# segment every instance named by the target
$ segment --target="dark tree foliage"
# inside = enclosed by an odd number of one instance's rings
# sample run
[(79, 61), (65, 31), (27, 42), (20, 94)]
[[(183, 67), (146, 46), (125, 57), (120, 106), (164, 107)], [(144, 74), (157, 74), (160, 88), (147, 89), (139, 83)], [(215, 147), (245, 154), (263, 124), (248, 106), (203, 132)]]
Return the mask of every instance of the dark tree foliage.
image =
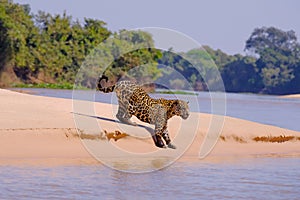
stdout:
[[(202, 90), (207, 90), (207, 88), (203, 79), (203, 78), (199, 72), (193, 65), (193, 64), (189, 62), (189, 60), (185, 58), (185, 54), (183, 53), (179, 54), (172, 52), (172, 48), (168, 51), (164, 51), (161, 58), (158, 61), (159, 64), (163, 74), (162, 78), (168, 79), (168, 85), (170, 88), (179, 89), (191, 89), (187, 87), (183, 81), (183, 79), (185, 79), (190, 83), (193, 88), (193, 89), (201, 91)], [(169, 67), (169, 70), (165, 67)]]
[(229, 63), (224, 66), (222, 72), (222, 76), (226, 90), (226, 91), (231, 92), (250, 92), (255, 93), (260, 92), (263, 88), (263, 86), (261, 78), (258, 73), (258, 69), (256, 68), (255, 59), (250, 57), (243, 57), (239, 56), (233, 61)]
[(83, 26), (78, 22), (72, 21), (72, 18), (65, 13), (62, 15), (51, 15), (40, 10), (37, 15), (30, 15), (30, 5), (20, 5), (7, 0), (2, 0), (0, 6), (0, 45), (1, 49), (0, 54), (1, 64), (1, 68), (5, 68), (5, 72), (14, 72), (17, 79), (8, 80), (1, 76), (1, 85), (9, 84), (16, 81), (28, 83), (52, 82), (53, 83), (69, 83), (74, 81), (75, 75), (85, 57), (94, 46), (98, 44), (111, 34), (105, 27), (105, 23), (98, 20), (86, 19)]
[[(67, 15), (65, 11), (62, 15), (58, 14), (54, 15), (41, 11), (34, 15), (30, 15), (30, 6), (16, 4), (8, 0), (1, 0), (0, 9), (0, 69), (5, 68), (5, 72), (0, 71), (1, 85), (10, 84), (15, 82), (34, 83), (50, 83), (73, 84), (78, 70), (88, 55), (92, 53), (96, 47), (113, 33), (106, 28), (106, 23), (100, 20), (85, 18), (83, 24), (78, 21), (73, 21), (71, 16)], [(113, 50), (104, 50), (107, 57), (115, 59), (112, 65), (116, 68), (115, 73), (130, 69), (138, 65), (145, 64), (145, 62), (152, 62), (159, 57), (158, 52), (154, 52), (143, 49), (123, 55), (119, 54), (124, 44), (115, 42)], [(146, 42), (153, 46), (153, 41), (150, 35), (142, 32), (133, 32), (126, 34), (119, 34), (128, 37), (127, 45)], [(95, 71), (86, 75), (91, 79), (86, 79), (85, 86), (90, 87), (94, 87), (93, 78), (94, 74), (101, 71), (101, 62), (95, 63)], [(10, 80), (2, 77), (8, 72), (14, 74), (15, 79)], [(159, 75), (157, 71), (157, 65), (153, 65), (151, 69), (155, 77)], [(126, 32), (124, 30), (119, 32)]]
[(246, 42), (246, 46), (244, 50), (256, 53), (258, 56), (256, 63), (260, 75), (263, 81), (264, 87), (261, 92), (265, 93), (274, 94), (285, 94), (299, 92), (300, 86), (296, 84), (299, 78), (298, 69), (298, 65), (300, 58), (300, 45), (297, 41), (297, 38), (294, 31), (288, 31), (286, 32), (276, 28), (272, 27), (256, 28), (250, 37)]
[[(219, 90), (218, 85), (221, 80), (216, 74), (220, 73), (225, 86), (225, 90), (229, 92), (248, 92), (272, 94), (281, 94), (300, 93), (300, 46), (294, 31), (284, 31), (274, 27), (261, 27), (254, 30), (245, 44), (245, 51), (248, 56), (236, 55), (228, 55), (220, 50), (214, 50), (208, 46), (198, 49), (192, 49), (186, 52), (175, 53), (170, 46), (170, 51), (163, 51), (154, 48), (154, 42), (150, 34), (140, 31), (131, 31), (121, 30), (117, 33), (113, 33), (107, 29), (105, 21), (85, 18), (81, 23), (65, 13), (54, 15), (41, 11), (36, 14), (30, 13), (30, 6), (17, 4), (10, 0), (0, 0), (0, 86), (7, 86), (17, 83), (44, 83), (73, 84), (78, 70), (83, 64), (90, 67), (86, 73), (85, 77), (78, 77), (80, 84), (86, 87), (94, 88), (98, 74), (104, 73), (114, 82), (122, 78), (131, 78), (141, 82), (145, 81), (162, 80), (169, 86), (176, 89), (213, 90)], [(97, 46), (105, 41), (113, 48), (97, 50)], [(143, 44), (142, 48), (129, 52), (125, 52), (128, 47)], [(87, 60), (88, 55), (95, 55), (94, 59)], [(107, 61), (112, 61), (110, 66), (104, 66)], [(116, 40), (110, 41), (112, 35)]]
[(279, 53), (290, 53), (299, 56), (300, 50), (300, 46), (297, 40), (297, 38), (294, 31), (284, 31), (274, 27), (264, 27), (260, 28), (256, 28), (253, 32), (248, 40), (246, 41), (245, 50), (260, 55), (266, 50), (264, 49), (273, 49), (277, 51), (279, 51)]

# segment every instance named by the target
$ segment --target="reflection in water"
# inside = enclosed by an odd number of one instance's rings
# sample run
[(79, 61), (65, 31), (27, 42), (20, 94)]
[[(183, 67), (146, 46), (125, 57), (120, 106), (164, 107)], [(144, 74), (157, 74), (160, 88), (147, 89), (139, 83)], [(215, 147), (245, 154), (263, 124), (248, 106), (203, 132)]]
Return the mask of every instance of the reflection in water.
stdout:
[(170, 165), (170, 163), (172, 160), (172, 158), (166, 158), (168, 157), (163, 158), (164, 157), (160, 158), (157, 158), (152, 160), (151, 163), (151, 167), (154, 169), (161, 169), (165, 167), (166, 166)]
[[(300, 158), (273, 158), (257, 159), (241, 159), (234, 163), (225, 162), (213, 163), (205, 163), (203, 160), (196, 163), (176, 163), (164, 169), (150, 173), (138, 174), (125, 173), (102, 166), (75, 166), (53, 167), (22, 167), (4, 166), (0, 167), (0, 199), (111, 199), (130, 199), (133, 197), (137, 199), (151, 198), (168, 199), (172, 198), (179, 199), (235, 199), (239, 198), (248, 199), (298, 199), (300, 195), (300, 172), (298, 169), (300, 165)], [(153, 166), (159, 165), (165, 160), (158, 160), (153, 162)]]
[(137, 163), (135, 162), (133, 162), (132, 159), (127, 160), (123, 160), (119, 159), (112, 161), (112, 164), (109, 165), (112, 166), (113, 169), (120, 170), (125, 172), (140, 173), (146, 172), (150, 172), (161, 169), (169, 165), (174, 162), (170, 162), (174, 159), (170, 158), (166, 158), (162, 157), (160, 158), (153, 158), (137, 159), (142, 163), (139, 163), (134, 166), (132, 166), (133, 163)]

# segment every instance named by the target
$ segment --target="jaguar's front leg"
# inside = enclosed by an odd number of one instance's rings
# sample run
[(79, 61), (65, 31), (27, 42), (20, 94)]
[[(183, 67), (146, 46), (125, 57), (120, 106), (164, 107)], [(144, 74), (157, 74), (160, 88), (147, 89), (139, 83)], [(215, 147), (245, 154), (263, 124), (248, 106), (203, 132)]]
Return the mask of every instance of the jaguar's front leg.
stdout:
[(155, 126), (155, 132), (153, 136), (152, 137), (154, 142), (157, 147), (162, 148), (166, 148), (166, 147), (163, 141), (162, 136), (165, 129), (165, 126), (162, 125), (158, 123), (156, 123)]
[(172, 143), (171, 145), (171, 140), (169, 136), (169, 134), (167, 128), (166, 128), (162, 135), (162, 136), (166, 143), (169, 148), (176, 149), (176, 145), (175, 147)]
[(156, 146), (160, 148), (166, 148), (164, 143), (161, 137), (161, 136), (154, 134), (153, 133), (152, 138)]

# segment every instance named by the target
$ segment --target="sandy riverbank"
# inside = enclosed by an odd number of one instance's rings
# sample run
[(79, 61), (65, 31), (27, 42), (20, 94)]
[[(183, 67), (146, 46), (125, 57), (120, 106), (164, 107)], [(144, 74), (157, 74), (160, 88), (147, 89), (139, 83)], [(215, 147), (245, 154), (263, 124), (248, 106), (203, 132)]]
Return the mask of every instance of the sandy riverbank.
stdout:
[[(124, 125), (114, 122), (113, 109), (111, 105), (100, 103), (95, 104), (96, 116), (101, 116), (101, 118), (93, 118), (101, 123), (101, 127), (109, 132), (113, 132), (121, 129), (130, 135), (115, 142), (114, 140), (107, 141), (105, 137), (99, 133), (99, 137), (90, 137), (86, 136), (83, 143), (78, 136), (76, 128), (74, 123), (72, 109), (72, 100), (55, 98), (43, 97), (18, 93), (0, 89), (0, 165), (19, 165), (23, 164), (36, 165), (62, 165), (85, 164), (96, 164), (99, 162), (89, 154), (83, 144), (88, 145), (89, 152), (96, 145), (113, 145), (123, 149), (129, 152), (140, 153), (146, 153), (159, 151), (165, 156), (173, 151), (169, 149), (157, 149), (153, 144), (152, 140), (149, 136), (145, 138), (149, 132), (143, 128)], [(199, 160), (199, 150), (209, 128), (212, 116), (207, 114), (191, 114), (201, 121), (192, 144), (179, 161), (214, 161), (245, 157), (282, 156), (300, 156), (300, 132), (293, 131), (229, 117), (225, 117), (224, 126), (220, 137), (217, 144), (211, 153), (203, 159)], [(180, 123), (188, 129), (196, 121), (189, 120), (183, 121), (178, 118), (173, 118), (169, 123), (169, 130), (173, 139)], [(180, 146), (180, 141), (175, 138), (174, 143)], [(190, 134), (186, 132), (186, 139), (190, 140)], [(137, 135), (142, 135), (143, 137), (133, 137)], [(109, 151), (107, 155), (109, 158)]]
[(282, 98), (289, 98), (296, 99), (300, 99), (300, 94), (294, 94), (290, 95), (285, 95), (279, 96)]

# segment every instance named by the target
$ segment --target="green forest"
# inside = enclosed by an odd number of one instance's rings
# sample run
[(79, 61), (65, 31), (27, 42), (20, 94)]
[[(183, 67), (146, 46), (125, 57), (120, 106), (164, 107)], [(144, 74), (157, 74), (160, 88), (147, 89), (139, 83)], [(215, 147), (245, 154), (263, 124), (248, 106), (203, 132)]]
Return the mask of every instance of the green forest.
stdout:
[[(226, 92), (260, 93), (265, 94), (287, 94), (300, 93), (300, 46), (294, 31), (284, 31), (274, 27), (258, 27), (250, 33), (244, 49), (245, 54), (228, 55), (221, 50), (215, 50), (206, 45), (201, 49), (195, 49), (177, 54), (173, 53), (171, 48), (168, 52), (152, 48), (144, 48), (123, 55), (119, 54), (126, 45), (141, 43), (147, 43), (147, 47), (154, 47), (154, 42), (149, 34), (145, 32), (120, 30), (118, 33), (110, 31), (104, 21), (86, 18), (82, 21), (75, 20), (65, 12), (59, 15), (54, 15), (41, 11), (37, 13), (31, 13), (30, 5), (19, 5), (10, 0), (0, 0), (0, 87), (24, 87), (28, 86), (45, 87), (72, 88), (78, 71), (88, 55), (94, 53), (97, 46), (110, 37), (125, 37), (122, 33), (126, 33), (126, 41), (113, 43), (114, 48), (100, 53), (113, 60), (110, 71), (105, 71), (112, 81), (116, 81), (126, 74), (125, 72), (132, 68), (149, 63), (147, 72), (142, 71), (136, 72), (155, 80), (161, 77), (166, 72), (162, 66), (168, 66), (174, 69), (184, 76), (191, 84), (194, 90), (201, 91), (208, 90), (206, 83), (198, 72), (182, 57), (186, 56), (200, 60), (207, 75), (215, 63), (222, 77)], [(184, 89), (184, 83), (178, 78), (168, 80), (173, 89)], [(95, 88), (97, 79), (81, 79), (83, 87)], [(93, 73), (100, 73), (103, 67), (100, 60)], [(212, 59), (214, 63), (208, 61)]]

